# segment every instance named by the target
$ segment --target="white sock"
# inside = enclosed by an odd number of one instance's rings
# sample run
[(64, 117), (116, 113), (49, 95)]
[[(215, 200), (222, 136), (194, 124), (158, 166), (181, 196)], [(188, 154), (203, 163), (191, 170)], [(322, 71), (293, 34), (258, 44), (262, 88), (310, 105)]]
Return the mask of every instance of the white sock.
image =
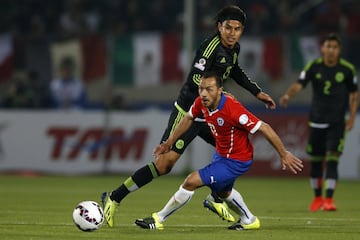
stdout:
[(233, 189), (230, 195), (225, 199), (224, 199), (228, 205), (231, 210), (232, 208), (232, 210), (240, 215), (241, 222), (245, 224), (249, 224), (255, 221), (255, 217), (248, 208), (245, 203), (241, 195), (237, 190)]
[(190, 191), (185, 189), (181, 185), (179, 189), (170, 199), (163, 209), (158, 212), (157, 213), (159, 217), (159, 219), (161, 223), (165, 221), (167, 217), (168, 217), (176, 211), (182, 207), (190, 201), (194, 193), (194, 191)]
[(323, 183), (323, 179), (321, 178), (310, 178), (310, 182), (311, 186), (313, 189), (317, 189), (322, 188)]
[(328, 189), (335, 190), (336, 186), (337, 179), (336, 181), (336, 179), (332, 179), (328, 178), (325, 180), (326, 184), (326, 189)]

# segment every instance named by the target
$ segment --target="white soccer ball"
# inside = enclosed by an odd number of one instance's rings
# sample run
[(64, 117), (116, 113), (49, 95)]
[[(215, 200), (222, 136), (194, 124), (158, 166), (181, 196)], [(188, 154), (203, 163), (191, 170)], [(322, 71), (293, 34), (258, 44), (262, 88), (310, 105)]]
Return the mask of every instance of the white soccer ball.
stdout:
[(91, 201), (84, 201), (82, 202), (81, 202), (74, 208), (73, 213), (73, 220), (75, 224), (80, 230), (85, 231), (94, 231), (98, 229), (103, 223), (104, 221), (104, 216), (103, 211), (101, 207), (97, 202)]

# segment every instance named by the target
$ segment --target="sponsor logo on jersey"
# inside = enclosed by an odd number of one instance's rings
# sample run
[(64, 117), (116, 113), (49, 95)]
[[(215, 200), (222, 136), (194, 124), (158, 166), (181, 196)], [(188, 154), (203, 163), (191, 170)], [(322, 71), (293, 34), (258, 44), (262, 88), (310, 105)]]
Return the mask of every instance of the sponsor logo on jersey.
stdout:
[(206, 70), (205, 69), (206, 62), (205, 58), (200, 58), (199, 61), (194, 64), (194, 67), (202, 71)]
[(210, 184), (212, 184), (216, 183), (216, 181), (213, 175), (211, 175), (210, 178)]

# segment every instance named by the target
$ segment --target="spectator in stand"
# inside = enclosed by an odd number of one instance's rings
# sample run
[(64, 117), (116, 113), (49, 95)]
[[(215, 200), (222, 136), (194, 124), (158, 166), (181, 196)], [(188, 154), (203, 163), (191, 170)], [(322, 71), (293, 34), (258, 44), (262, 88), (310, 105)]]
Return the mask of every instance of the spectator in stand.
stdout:
[(24, 109), (35, 108), (35, 92), (28, 85), (24, 79), (14, 79), (8, 90), (2, 100), (1, 104), (3, 108), (10, 109)]
[(359, 57), (360, 47), (359, 43), (360, 41), (360, 14), (359, 16), (360, 8), (360, 2), (358, 1), (352, 1), (348, 2), (345, 8), (347, 19), (346, 29), (347, 43), (347, 54), (349, 61), (353, 63), (354, 65), (359, 67), (360, 65), (360, 55)]
[(28, 89), (34, 93), (33, 101), (35, 109), (47, 109), (51, 107), (51, 104), (50, 95), (48, 83), (44, 83), (40, 81), (38, 73), (35, 71), (29, 71), (27, 76), (28, 78)]
[(314, 19), (318, 34), (323, 35), (321, 36), (325, 35), (330, 32), (342, 32), (343, 13), (341, 4), (339, 0), (332, 0), (328, 1), (324, 1), (317, 9), (315, 19)]
[(50, 87), (52, 102), (52, 106), (57, 109), (69, 109), (67, 110), (76, 109), (82, 109), (86, 107), (86, 94), (84, 86), (81, 80), (74, 76), (75, 64), (73, 58), (67, 57), (61, 61), (60, 66), (60, 77), (55, 79), (50, 83)]

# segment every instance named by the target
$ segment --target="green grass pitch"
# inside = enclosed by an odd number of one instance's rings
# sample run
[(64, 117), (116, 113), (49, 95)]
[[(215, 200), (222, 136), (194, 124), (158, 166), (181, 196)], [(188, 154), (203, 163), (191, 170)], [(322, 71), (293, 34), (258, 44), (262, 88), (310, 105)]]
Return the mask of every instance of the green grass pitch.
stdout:
[(335, 195), (338, 211), (334, 212), (321, 212), (312, 213), (307, 210), (312, 197), (308, 179), (282, 178), (257, 178), (241, 177), (237, 180), (236, 187), (242, 194), (250, 209), (260, 218), (262, 226), (260, 230), (250, 231), (231, 231), (227, 230), (228, 223), (221, 220), (217, 216), (203, 208), (202, 200), (210, 191), (205, 187), (197, 190), (191, 202), (168, 219), (165, 223), (165, 229), (161, 231), (153, 231), (141, 229), (133, 224), (136, 218), (145, 217), (162, 207), (183, 181), (183, 177), (167, 176), (156, 179), (150, 184), (128, 196), (119, 207), (115, 217), (115, 228), (105, 226), (94, 232), (83, 232), (77, 229), (72, 221), (72, 211), (77, 203), (84, 200), (94, 200), (100, 203), (100, 195), (102, 191), (111, 190), (119, 185), (126, 178), (122, 176), (43, 176), (29, 177), (9, 175), (0, 175), (0, 204), (1, 208), (0, 221), (0, 239), (4, 240), (33, 239), (61, 240), (68, 239), (102, 239), (181, 240), (187, 239), (196, 240), (240, 239), (249, 240), (257, 239), (292, 240), (302, 239), (321, 240), (337, 240), (360, 239), (360, 183), (356, 181), (339, 181)]

